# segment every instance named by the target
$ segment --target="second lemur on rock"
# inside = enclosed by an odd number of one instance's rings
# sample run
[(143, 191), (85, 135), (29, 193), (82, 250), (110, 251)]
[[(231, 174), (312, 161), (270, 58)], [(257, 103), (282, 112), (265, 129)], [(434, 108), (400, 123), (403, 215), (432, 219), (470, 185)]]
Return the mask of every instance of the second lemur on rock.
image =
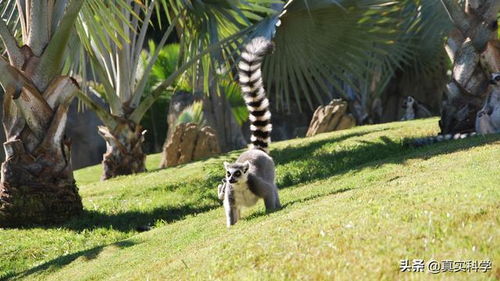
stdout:
[(264, 56), (273, 50), (272, 42), (262, 37), (258, 37), (251, 40), (245, 47), (242, 53), (238, 68), (239, 82), (249, 114), (251, 135), (251, 147), (240, 155), (235, 163), (223, 162), (226, 173), (225, 179), (218, 187), (218, 198), (223, 201), (228, 227), (236, 223), (240, 216), (242, 207), (249, 207), (255, 205), (261, 197), (264, 201), (265, 207), (268, 212), (281, 208), (277, 187), (275, 183), (275, 163), (268, 153), (268, 148), (271, 140), (270, 135), (272, 129), (271, 120), (271, 114), (269, 110), (269, 101), (266, 96), (261, 73), (261, 66)]
[(432, 114), (424, 105), (424, 104), (418, 101), (412, 96), (407, 96), (403, 101), (402, 107), (404, 110), (404, 114), (402, 118), (401, 117), (401, 121), (412, 120), (420, 118), (427, 118), (432, 116)]

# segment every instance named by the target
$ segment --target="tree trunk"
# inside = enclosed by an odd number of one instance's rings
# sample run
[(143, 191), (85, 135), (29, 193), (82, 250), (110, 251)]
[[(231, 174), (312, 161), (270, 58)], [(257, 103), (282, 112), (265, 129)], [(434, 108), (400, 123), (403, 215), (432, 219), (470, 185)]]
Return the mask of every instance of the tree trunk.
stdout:
[(447, 98), (443, 105), (441, 115), (440, 126), (442, 135), (475, 131), (476, 114), (481, 108), (488, 94), (489, 82), (492, 73), (498, 65), (499, 56), (497, 48), (498, 44), (497, 31), (498, 25), (496, 16), (500, 6), (499, 0), (467, 0), (464, 9), (454, 0), (442, 0), (456, 28), (449, 36), (446, 49), (454, 63), (452, 76), (452, 80), (447, 86)]
[[(83, 211), (82, 202), (73, 178), (70, 153), (70, 141), (64, 136), (69, 106), (76, 93), (80, 90), (77, 82), (70, 77), (60, 75), (66, 54), (66, 49), (74, 25), (84, 1), (79, 0), (46, 3), (48, 1), (15, 1), (15, 14), (19, 16), (17, 22), (21, 27), (22, 47), (19, 47), (17, 38), (11, 32), (7, 23), (1, 18), (0, 23), (0, 36), (5, 52), (0, 58), (0, 83), (4, 91), (3, 114), (3, 123), (6, 140), (4, 144), (6, 159), (2, 164), (0, 187), (0, 226), (18, 226), (31, 224), (60, 222)], [(55, 22), (54, 14), (59, 16)]]
[(64, 135), (69, 105), (78, 86), (74, 80), (68, 77), (57, 77), (47, 88), (43, 94), (29, 84), (29, 80), (21, 89), (5, 86), (3, 123), (7, 140), (4, 144), (6, 159), (2, 164), (0, 188), (0, 226), (15, 226), (61, 222), (74, 215), (81, 213), (83, 208), (73, 176), (72, 171), (70, 153), (70, 141)]
[[(0, 128), (0, 143), (4, 143), (6, 139), (4, 130), (1, 130)], [(0, 160), (1, 162), (5, 161), (5, 157), (4, 150), (2, 149), (0, 149)], [(3, 116), (3, 98), (0, 98), (0, 116)], [(0, 96), (4, 97), (4, 92), (2, 87), (0, 87)]]
[(118, 124), (111, 129), (110, 126), (99, 126), (99, 132), (106, 142), (107, 150), (103, 157), (103, 166), (104, 172), (101, 179), (104, 180), (121, 175), (125, 175), (143, 172), (145, 171), (145, 162), (146, 156), (142, 149), (142, 145), (144, 141), (144, 136), (145, 132), (141, 126), (129, 120), (114, 117)]

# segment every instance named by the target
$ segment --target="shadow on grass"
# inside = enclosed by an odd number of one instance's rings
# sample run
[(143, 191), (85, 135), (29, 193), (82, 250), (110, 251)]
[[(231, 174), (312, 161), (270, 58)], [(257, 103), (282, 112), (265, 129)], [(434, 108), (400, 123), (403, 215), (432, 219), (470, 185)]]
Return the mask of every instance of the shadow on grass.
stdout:
[(134, 210), (119, 212), (114, 214), (106, 213), (93, 210), (84, 209), (82, 214), (74, 217), (64, 223), (58, 223), (47, 225), (38, 225), (36, 224), (19, 227), (18, 229), (42, 228), (47, 229), (59, 228), (77, 231), (90, 230), (101, 228), (111, 229), (123, 232), (128, 232), (135, 231), (138, 227), (145, 226), (153, 226), (159, 220), (167, 223), (171, 223), (183, 219), (188, 216), (203, 213), (219, 207), (221, 205), (215, 195), (210, 194), (208, 197), (210, 200), (202, 204), (194, 204), (196, 203), (185, 204), (173, 207), (167, 206), (163, 207), (159, 207), (149, 210), (142, 211)]
[(220, 206), (214, 202), (214, 204), (206, 204), (202, 206), (197, 206), (189, 204), (175, 207), (161, 207), (146, 211), (128, 211), (115, 214), (102, 213), (97, 211), (89, 210), (84, 210), (84, 214), (78, 217), (76, 217), (61, 227), (77, 231), (98, 228), (105, 228), (114, 229), (123, 232), (127, 232), (135, 230), (137, 227), (147, 225), (152, 226), (156, 221), (161, 220), (167, 223), (169, 223), (184, 219), (187, 216), (203, 213)]
[(279, 165), (283, 165), (301, 158), (311, 154), (307, 154), (320, 148), (327, 144), (339, 143), (348, 139), (362, 136), (380, 131), (390, 130), (388, 128), (380, 129), (379, 130), (362, 132), (355, 132), (351, 133), (321, 140), (309, 142), (305, 146), (301, 146), (287, 147), (280, 149), (273, 149), (270, 153), (275, 162)]
[(139, 244), (138, 242), (127, 240), (118, 242), (107, 245), (100, 246), (90, 249), (81, 251), (71, 254), (62, 256), (57, 258), (38, 266), (32, 268), (18, 275), (12, 274), (5, 276), (1, 280), (8, 280), (15, 277), (18, 279), (21, 279), (30, 275), (35, 274), (42, 271), (54, 271), (59, 269), (69, 264), (79, 258), (89, 261), (97, 258), (102, 251), (105, 247), (112, 246), (121, 249), (127, 248)]
[[(290, 147), (274, 152), (273, 156), (276, 162), (285, 167), (280, 167), (278, 185), (280, 189), (327, 178), (365, 167), (370, 167), (390, 163), (402, 163), (411, 159), (429, 159), (436, 156), (485, 145), (500, 140), (500, 134), (480, 136), (463, 140), (448, 141), (419, 148), (405, 146), (402, 141), (395, 141), (384, 136), (374, 141), (359, 140), (352, 150), (343, 150), (336, 153), (331, 153), (324, 147), (336, 144), (331, 140), (323, 140), (315, 142), (304, 147)], [(284, 204), (283, 209), (295, 204), (310, 201), (318, 198), (345, 192), (354, 188), (345, 188), (323, 193), (315, 194), (308, 197), (295, 199)], [(259, 211), (247, 216), (244, 220), (251, 220), (266, 215), (266, 211)], [(364, 135), (362, 134), (351, 134), (343, 137), (349, 138)], [(304, 157), (304, 155), (316, 155), (313, 157)], [(404, 139), (411, 142), (412, 139)], [(293, 168), (298, 165), (298, 169)]]
[(341, 189), (335, 190), (328, 192), (324, 193), (316, 194), (303, 198), (297, 198), (299, 199), (289, 201), (282, 206), (282, 208), (286, 208), (293, 205), (298, 203), (302, 203), (313, 200), (323, 197), (338, 194), (343, 193), (355, 189), (353, 188), (343, 188)]
[[(403, 163), (410, 159), (424, 159), (487, 144), (495, 141), (500, 140), (500, 134), (480, 136), (462, 140), (449, 141), (419, 148), (407, 147), (402, 140), (396, 140), (383, 136), (373, 141), (359, 140), (346, 149), (341, 147), (335, 139), (328, 139), (315, 142), (303, 147), (289, 147), (279, 150), (275, 150), (272, 154), (278, 166), (277, 171), (277, 185), (281, 189), (342, 174), (361, 167), (372, 166), (389, 163)], [(364, 134), (353, 134), (344, 136), (346, 138), (357, 137)]]
[[(89, 230), (100, 228), (108, 228), (124, 232), (134, 231), (138, 226), (145, 225), (152, 225), (158, 220), (162, 220), (168, 223), (183, 219), (187, 216), (206, 212), (212, 209), (219, 207), (219, 204), (214, 204), (197, 207), (190, 205), (186, 205), (173, 208), (157, 208), (147, 212), (131, 211), (114, 214), (107, 214), (94, 211), (84, 210), (83, 214), (62, 225), (45, 226), (45, 228), (58, 227), (74, 230), (76, 231)], [(118, 248), (126, 248), (138, 244), (136, 241), (125, 240), (107, 245), (103, 245), (90, 249), (62, 256), (20, 273), (12, 272), (8, 273), (0, 278), (0, 280), (9, 280), (13, 278), (22, 279), (28, 276), (44, 271), (55, 271), (69, 264), (79, 258), (82, 258), (87, 261), (97, 258), (104, 248), (110, 246), (114, 246)]]
[[(302, 198), (298, 198), (294, 200), (289, 201), (282, 205), (282, 209), (277, 210), (273, 212), (278, 212), (295, 204), (299, 203), (303, 203), (323, 197), (342, 193), (348, 191), (355, 189), (353, 188), (341, 188), (343, 189), (334, 190), (329, 192), (316, 194), (306, 197)], [(245, 220), (249, 221), (268, 214), (267, 212), (263, 211), (258, 211), (244, 218), (244, 220)]]
[[(156, 208), (150, 211), (141, 212), (139, 211), (130, 211), (114, 214), (108, 214), (90, 210), (84, 210), (83, 214), (71, 220), (64, 224), (48, 226), (43, 226), (46, 228), (64, 228), (79, 231), (106, 228), (126, 232), (134, 231), (137, 227), (147, 225), (152, 226), (158, 220), (162, 220), (168, 223), (183, 219), (187, 216), (206, 212), (220, 206), (215, 203), (202, 206), (185, 205), (177, 207), (167, 208)], [(126, 248), (137, 244), (137, 242), (125, 240), (108, 245), (103, 245), (90, 249), (81, 251), (71, 254), (62, 256), (20, 273), (11, 272), (1, 277), (0, 280), (9, 280), (13, 278), (24, 279), (22, 278), (46, 270), (53, 271), (57, 270), (69, 264), (78, 258), (82, 258), (86, 260), (91, 260), (96, 258), (104, 248), (111, 245), (120, 248)]]

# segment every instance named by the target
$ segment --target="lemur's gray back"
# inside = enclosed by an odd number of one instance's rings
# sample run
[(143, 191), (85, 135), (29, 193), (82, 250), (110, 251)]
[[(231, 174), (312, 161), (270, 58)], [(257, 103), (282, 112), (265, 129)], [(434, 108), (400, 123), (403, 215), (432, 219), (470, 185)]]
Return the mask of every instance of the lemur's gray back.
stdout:
[(253, 175), (257, 175), (267, 182), (274, 184), (275, 178), (275, 166), (274, 162), (271, 157), (264, 152), (258, 149), (251, 149), (246, 151), (241, 154), (236, 162), (243, 163), (248, 160), (251, 164), (249, 174)]
[(262, 62), (265, 55), (272, 50), (273, 46), (272, 42), (262, 37), (253, 38), (245, 47), (241, 55), (241, 59), (238, 65), (239, 71), (239, 80), (246, 105), (250, 115), (249, 118), (251, 123), (250, 127), (251, 133), (251, 143), (253, 148), (261, 149), (267, 153), (270, 142), (270, 135), (272, 130), (271, 119), (271, 114), (269, 110), (269, 104), (263, 84), (261, 69)]

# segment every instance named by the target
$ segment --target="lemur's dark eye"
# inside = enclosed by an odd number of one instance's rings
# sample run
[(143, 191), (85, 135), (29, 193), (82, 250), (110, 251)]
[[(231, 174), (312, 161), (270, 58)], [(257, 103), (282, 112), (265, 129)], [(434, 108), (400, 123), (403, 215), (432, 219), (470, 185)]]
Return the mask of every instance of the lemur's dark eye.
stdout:
[(241, 172), (239, 171), (237, 171), (233, 174), (238, 177), (241, 175)]
[(227, 172), (227, 176), (231, 176), (231, 174), (228, 170)]

